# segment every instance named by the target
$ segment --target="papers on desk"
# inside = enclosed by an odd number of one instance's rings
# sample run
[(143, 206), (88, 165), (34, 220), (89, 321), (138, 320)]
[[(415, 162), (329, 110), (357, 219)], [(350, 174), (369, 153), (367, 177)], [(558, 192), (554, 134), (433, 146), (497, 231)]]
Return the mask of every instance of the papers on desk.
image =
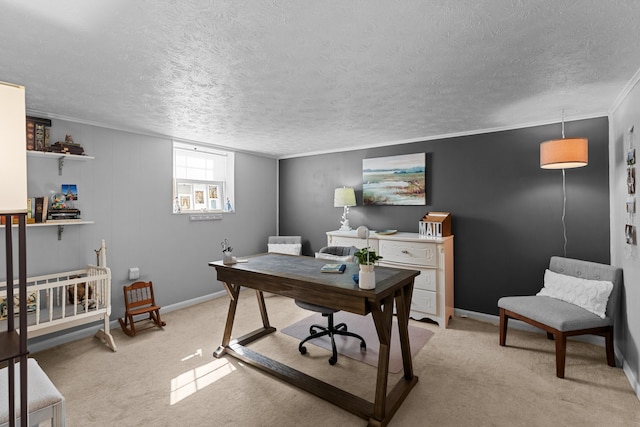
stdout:
[(340, 274), (344, 272), (346, 268), (346, 264), (326, 264), (321, 268), (321, 272), (326, 273), (333, 273)]

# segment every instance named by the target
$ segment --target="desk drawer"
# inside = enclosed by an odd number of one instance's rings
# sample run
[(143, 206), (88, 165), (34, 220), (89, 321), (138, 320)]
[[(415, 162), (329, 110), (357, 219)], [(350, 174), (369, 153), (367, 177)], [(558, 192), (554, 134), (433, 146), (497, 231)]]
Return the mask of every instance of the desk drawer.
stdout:
[(434, 292), (426, 291), (418, 289), (414, 289), (411, 305), (411, 311), (417, 311), (428, 314), (438, 315), (437, 299), (437, 294)]
[(434, 243), (381, 240), (379, 243), (380, 249), (379, 254), (387, 261), (419, 266), (424, 266), (437, 267), (437, 245)]

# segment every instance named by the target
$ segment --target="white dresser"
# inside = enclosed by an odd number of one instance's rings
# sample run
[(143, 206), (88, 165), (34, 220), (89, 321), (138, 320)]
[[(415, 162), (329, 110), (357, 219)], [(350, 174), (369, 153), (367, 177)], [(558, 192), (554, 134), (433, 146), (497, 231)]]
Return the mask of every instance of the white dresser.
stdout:
[[(449, 320), (454, 315), (453, 244), (453, 236), (436, 239), (419, 238), (418, 233), (400, 232), (389, 235), (379, 235), (372, 231), (369, 240), (369, 246), (384, 258), (378, 262), (382, 266), (419, 270), (421, 274), (415, 278), (410, 317), (417, 320), (427, 318), (438, 323), (440, 327), (446, 328)], [(327, 245), (332, 246), (353, 246), (361, 248), (366, 246), (366, 239), (358, 238), (355, 230), (350, 231), (327, 231)]]

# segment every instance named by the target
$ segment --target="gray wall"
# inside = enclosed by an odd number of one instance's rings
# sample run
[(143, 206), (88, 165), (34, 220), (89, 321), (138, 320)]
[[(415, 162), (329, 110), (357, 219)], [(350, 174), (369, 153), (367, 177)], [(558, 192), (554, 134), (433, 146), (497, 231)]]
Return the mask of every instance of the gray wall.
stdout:
[[(309, 255), (326, 244), (325, 231), (338, 229), (342, 209), (333, 207), (333, 189), (345, 185), (355, 187), (358, 206), (351, 208), (349, 216), (352, 228), (365, 224), (372, 229), (394, 229), (417, 232), (419, 219), (428, 211), (451, 211), (455, 258), (455, 308), (497, 315), (497, 300), (500, 296), (536, 293), (541, 287), (543, 274), (551, 255), (563, 255), (562, 214), (562, 172), (557, 170), (544, 170), (539, 167), (539, 142), (561, 137), (561, 124), (544, 126), (338, 153), (280, 160), (280, 234), (303, 235), (303, 251)], [(584, 136), (589, 138), (589, 166), (566, 171), (567, 207), (566, 218), (568, 243), (566, 256), (607, 263), (610, 259), (609, 210), (608, 121), (606, 117), (565, 123), (566, 136)], [(427, 152), (427, 206), (362, 206), (362, 159), (412, 153)]]
[[(277, 160), (237, 152), (235, 172), (236, 188), (235, 214), (225, 214), (220, 221), (190, 222), (187, 215), (172, 214), (172, 145), (170, 140), (53, 119), (51, 131), (52, 142), (63, 140), (65, 134), (71, 134), (95, 160), (65, 162), (63, 175), (59, 177), (56, 160), (28, 157), (28, 189), (30, 196), (60, 192), (60, 184), (78, 184), (79, 198), (75, 206), (81, 209), (84, 219), (93, 220), (96, 224), (65, 226), (61, 242), (57, 240), (57, 227), (27, 227), (27, 262), (29, 275), (56, 273), (80, 268), (97, 261), (93, 250), (99, 248), (101, 238), (106, 240), (107, 262), (112, 271), (112, 321), (124, 313), (122, 286), (128, 283), (128, 267), (140, 267), (141, 280), (153, 280), (157, 302), (162, 306), (183, 302), (222, 290), (221, 284), (215, 280), (215, 271), (207, 263), (221, 258), (220, 241), (225, 237), (231, 240), (235, 255), (243, 255), (267, 251), (267, 237), (276, 232)], [(6, 274), (3, 262), (0, 273), (3, 278)], [(4, 260), (4, 245), (1, 246), (0, 255)]]
[[(640, 399), (640, 285), (640, 251), (638, 245), (627, 245), (624, 232), (626, 224), (635, 226), (637, 237), (640, 238), (640, 202), (638, 198), (638, 181), (640, 177), (640, 147), (638, 135), (640, 131), (640, 87), (635, 78), (636, 83), (630, 92), (612, 114), (611, 160), (612, 200), (611, 210), (612, 250), (612, 264), (624, 268), (624, 283), (619, 320), (615, 327), (615, 344), (624, 356), (622, 362), (623, 367), (635, 390), (636, 394)], [(626, 156), (631, 144), (636, 151), (636, 194), (631, 198), (627, 193), (627, 171)], [(632, 215), (627, 214), (625, 202), (629, 199), (636, 200), (636, 213)], [(629, 129), (634, 126), (633, 137), (629, 133)]]

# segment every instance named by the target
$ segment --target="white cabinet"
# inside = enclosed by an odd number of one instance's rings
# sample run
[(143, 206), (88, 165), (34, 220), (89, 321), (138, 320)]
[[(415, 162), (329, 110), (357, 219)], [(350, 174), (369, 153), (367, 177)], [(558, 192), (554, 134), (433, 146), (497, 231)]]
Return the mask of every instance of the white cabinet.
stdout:
[[(427, 318), (438, 323), (442, 327), (446, 328), (449, 320), (454, 315), (453, 246), (453, 235), (439, 239), (430, 239), (420, 238), (418, 233), (399, 232), (391, 235), (377, 235), (372, 230), (368, 245), (384, 258), (379, 261), (379, 265), (389, 267), (411, 269), (420, 271), (420, 275), (415, 278), (410, 314), (416, 320)], [(333, 231), (327, 232), (327, 245), (332, 246), (354, 246), (361, 248), (366, 246), (366, 240), (358, 238), (355, 230), (351, 231)]]

